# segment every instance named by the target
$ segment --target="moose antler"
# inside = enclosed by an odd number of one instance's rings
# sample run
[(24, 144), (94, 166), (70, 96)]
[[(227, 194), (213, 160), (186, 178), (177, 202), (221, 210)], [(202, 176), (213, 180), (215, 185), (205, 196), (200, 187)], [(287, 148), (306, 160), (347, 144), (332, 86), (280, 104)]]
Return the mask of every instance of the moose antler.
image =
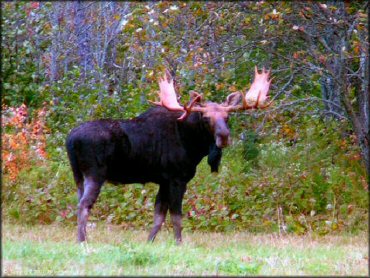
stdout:
[(158, 102), (153, 102), (154, 104), (163, 106), (170, 110), (183, 111), (184, 111), (183, 107), (178, 103), (176, 94), (173, 81), (170, 74), (168, 70), (166, 70), (164, 77), (159, 79), (159, 85), (160, 89), (159, 94), (160, 101)]
[(251, 107), (256, 108), (263, 108), (267, 107), (266, 102), (268, 98), (268, 95), (269, 89), (272, 79), (268, 80), (270, 74), (270, 70), (267, 71), (263, 66), (262, 72), (260, 75), (257, 68), (257, 66), (255, 66), (255, 77), (253, 82), (250, 88), (246, 94), (244, 98), (245, 104), (243, 105), (247, 108)]
[[(236, 92), (229, 95), (226, 102), (228, 104), (221, 104), (218, 108), (228, 113), (240, 110), (244, 110), (256, 108), (267, 108), (271, 103), (266, 104), (268, 97), (269, 89), (272, 79), (269, 80), (270, 70), (262, 69), (262, 73), (259, 73), (256, 65), (255, 70), (255, 78), (249, 90), (248, 90), (244, 96), (241, 92)], [(160, 101), (156, 102), (152, 102), (153, 104), (163, 106), (172, 111), (180, 111), (184, 113), (177, 120), (184, 120), (192, 111), (206, 113), (208, 108), (200, 106), (194, 106), (201, 101), (201, 95), (196, 92), (191, 92), (191, 100), (187, 106), (180, 105), (176, 94), (172, 77), (167, 69), (164, 77), (159, 79), (159, 85), (160, 89), (159, 94)]]
[(255, 68), (255, 77), (250, 89), (246, 92), (245, 96), (240, 92), (236, 92), (230, 95), (229, 97), (233, 95), (237, 96), (237, 97), (242, 99), (242, 104), (226, 106), (225, 108), (229, 113), (234, 111), (251, 109), (256, 108), (264, 108), (268, 107), (271, 103), (266, 104), (268, 97), (269, 88), (271, 83), (272, 79), (269, 80), (270, 70), (267, 71), (263, 66), (262, 73), (259, 73), (256, 65)]
[(194, 107), (195, 104), (200, 101), (201, 97), (199, 93), (193, 91), (192, 94), (190, 103), (186, 106), (181, 106), (178, 101), (175, 90), (172, 77), (167, 69), (164, 77), (159, 79), (159, 85), (160, 89), (159, 94), (160, 101), (151, 103), (158, 105), (163, 106), (169, 110), (174, 111), (180, 111), (185, 112), (177, 120), (184, 120), (188, 115), (192, 111), (204, 112), (202, 107)]

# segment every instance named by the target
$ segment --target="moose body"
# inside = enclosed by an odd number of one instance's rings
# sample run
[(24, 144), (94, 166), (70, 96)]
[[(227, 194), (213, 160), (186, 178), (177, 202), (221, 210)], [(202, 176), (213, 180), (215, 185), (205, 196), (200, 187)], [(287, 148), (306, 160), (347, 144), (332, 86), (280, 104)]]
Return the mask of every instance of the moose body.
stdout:
[[(151, 182), (159, 184), (159, 190), (157, 194), (155, 203), (154, 226), (150, 232), (148, 240), (152, 242), (165, 220), (166, 215), (169, 210), (177, 244), (181, 242), (182, 202), (187, 184), (195, 175), (196, 167), (203, 158), (208, 154), (208, 163), (211, 167), (211, 171), (217, 171), (221, 159), (222, 149), (230, 143), (230, 133), (227, 124), (229, 112), (242, 109), (259, 108), (265, 102), (270, 82), (268, 78), (269, 72), (258, 73), (256, 67), (256, 78), (245, 98), (240, 92), (230, 94), (224, 103), (220, 104), (209, 102), (201, 105), (195, 104), (201, 98), (198, 93), (193, 93), (189, 106), (183, 108), (177, 101), (173, 81), (166, 77), (160, 80), (160, 102), (154, 103), (160, 106), (151, 108), (139, 116), (130, 120), (98, 120), (84, 123), (72, 130), (66, 140), (66, 147), (78, 192), (78, 242), (86, 241), (86, 226), (89, 213), (97, 199), (103, 183), (107, 181), (116, 184), (144, 183)], [(255, 102), (251, 107), (247, 102), (248, 98)]]
[[(102, 185), (106, 181), (116, 184), (144, 183), (151, 182), (159, 184), (160, 188), (156, 198), (155, 207), (155, 227), (149, 238), (153, 240), (163, 222), (168, 209), (170, 212), (175, 231), (176, 240), (181, 242), (181, 214), (182, 200), (186, 189), (186, 185), (195, 175), (196, 167), (205, 155), (209, 155), (208, 161), (212, 170), (216, 171), (221, 158), (221, 149), (215, 145), (215, 139), (211, 129), (209, 121), (198, 112), (191, 113), (185, 121), (178, 121), (179, 112), (170, 111), (163, 107), (154, 107), (136, 118), (129, 120), (99, 120), (84, 123), (72, 130), (66, 141), (66, 145), (74, 176), (78, 188), (79, 206), (78, 216), (79, 220), (78, 241), (84, 241), (86, 237), (86, 224), (88, 212), (96, 201)], [(229, 136), (226, 131), (225, 136)]]

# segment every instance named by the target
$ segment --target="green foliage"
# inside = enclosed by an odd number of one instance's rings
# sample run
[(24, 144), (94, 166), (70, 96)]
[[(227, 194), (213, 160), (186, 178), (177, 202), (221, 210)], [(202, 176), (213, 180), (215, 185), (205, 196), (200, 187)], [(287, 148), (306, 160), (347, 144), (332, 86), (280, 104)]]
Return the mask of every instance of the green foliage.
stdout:
[[(189, 208), (193, 227), (220, 230), (243, 228), (256, 231), (269, 230), (294, 232), (299, 234), (314, 230), (320, 233), (325, 233), (337, 230), (355, 230), (361, 226), (352, 226), (353, 220), (357, 219), (356, 223), (366, 223), (366, 208), (368, 201), (365, 193), (361, 198), (358, 193), (363, 192), (365, 184), (364, 174), (363, 167), (359, 161), (353, 161), (349, 166), (347, 156), (353, 156), (356, 152), (351, 154), (341, 151), (340, 147), (346, 139), (339, 139), (337, 130), (328, 128), (326, 123), (317, 120), (310, 124), (305, 122), (306, 129), (301, 129), (298, 140), (292, 146), (289, 140), (280, 139), (275, 135), (275, 141), (265, 138), (259, 147), (260, 153), (257, 158), (257, 166), (247, 160), (243, 162), (242, 156), (245, 155), (245, 143), (241, 142), (236, 146), (227, 150), (223, 159), (222, 170), (218, 178), (201, 180), (204, 168), (200, 168), (200, 172), (194, 181), (195, 186), (189, 188), (189, 192), (193, 190), (197, 192), (188, 199), (194, 198), (197, 205)], [(353, 213), (352, 206), (358, 207), (360, 213)], [(200, 196), (205, 196), (212, 196), (211, 200)], [(202, 194), (198, 191), (207, 192)]]
[[(356, 231), (366, 228), (368, 199), (364, 193), (364, 170), (359, 160), (347, 159), (357, 154), (357, 148), (341, 150), (345, 144), (351, 145), (350, 139), (340, 138), (337, 130), (343, 129), (338, 124), (311, 119), (296, 125), (300, 129), (299, 136), (293, 145), (288, 139), (281, 138), (281, 134), (271, 134), (274, 140), (267, 137), (256, 140), (256, 135), (252, 132), (246, 132), (245, 141), (234, 141), (234, 145), (225, 149), (219, 175), (211, 174), (205, 158), (198, 167), (196, 176), (189, 184), (184, 200), (184, 226), (186, 230), (229, 231), (237, 230), (290, 232), (300, 234), (312, 231), (322, 234), (338, 231)], [(36, 166), (28, 171), (24, 171), (16, 182), (12, 183), (5, 178), (3, 192), (4, 215), (12, 220), (30, 223), (48, 223), (57, 222), (75, 223), (77, 203), (76, 190), (64, 150), (59, 150), (58, 161), (50, 162), (42, 167)], [(159, 186), (154, 184), (112, 185), (106, 184), (103, 188), (98, 200), (94, 207), (90, 220), (95, 221), (102, 220), (112, 224), (118, 224), (128, 227), (150, 227), (152, 222), (155, 196)]]
[[(8, 2), (2, 4), (2, 82), (4, 89), (3, 104), (16, 107), (24, 103), (34, 112), (47, 103), (47, 158), (41, 166), (30, 159), (28, 167), (15, 182), (4, 175), (2, 200), (4, 207), (4, 216), (15, 221), (31, 223), (75, 223), (77, 199), (75, 187), (64, 147), (66, 137), (72, 128), (85, 121), (103, 118), (131, 118), (148, 109), (147, 100), (155, 100), (157, 88), (156, 79), (165, 66), (174, 71), (183, 103), (187, 101), (189, 90), (200, 91), (207, 100), (222, 102), (230, 92), (237, 90), (245, 91), (252, 82), (254, 65), (272, 67), (274, 78), (272, 91), (285, 93), (299, 102), (278, 112), (274, 107), (264, 117), (264, 130), (260, 132), (261, 118), (250, 114), (238, 115), (230, 119), (235, 144), (225, 150), (219, 175), (211, 175), (205, 160), (198, 166), (197, 176), (190, 183), (184, 200), (185, 228), (189, 230), (226, 231), (236, 230), (289, 232), (300, 234), (312, 231), (322, 234), (338, 231), (354, 231), (366, 228), (368, 203), (364, 168), (359, 159), (359, 150), (346, 122), (325, 121), (306, 116), (312, 112), (315, 116), (323, 105), (309, 105), (299, 101), (309, 97), (322, 98), (320, 80), (323, 70), (331, 65), (326, 60), (336, 56), (314, 45), (308, 47), (299, 29), (293, 32), (292, 21), (319, 29), (326, 28), (309, 20), (298, 21), (303, 11), (313, 17), (312, 10), (316, 4), (296, 4), (281, 2), (278, 7), (269, 1), (235, 3), (201, 2), (102, 3), (86, 4), (86, 32), (91, 29), (90, 46), (94, 67), (87, 73), (79, 56), (74, 23), (74, 3)], [(151, 225), (157, 184), (117, 186), (107, 184), (103, 188), (90, 220), (103, 220), (109, 223), (140, 227)], [(355, 72), (359, 66), (364, 40), (366, 14), (360, 11), (359, 4), (352, 3), (345, 9), (359, 21), (349, 25), (356, 30), (348, 42), (352, 53), (347, 66)], [(250, 267), (225, 263), (221, 266), (234, 275)], [(357, 102), (354, 88), (348, 98)], [(126, 22), (122, 29), (116, 29), (119, 22)], [(123, 14), (110, 14), (106, 11), (117, 11)], [(8, 128), (4, 131), (9, 134), (15, 131)], [(347, 24), (337, 24), (338, 30)]]
[(240, 262), (238, 262), (234, 260), (225, 260), (227, 261), (223, 261), (218, 267), (218, 270), (226, 274), (233, 275), (254, 275), (259, 273), (260, 272), (261, 264), (257, 263), (248, 264)]
[(258, 139), (257, 134), (253, 131), (247, 131), (245, 134), (245, 138), (242, 142), (243, 146), (243, 157), (247, 162), (252, 160), (254, 164), (258, 163), (258, 159), (259, 151), (257, 143), (258, 143)]
[(44, 166), (34, 166), (29, 170), (21, 172), (16, 182), (12, 182), (5, 177), (3, 190), (2, 201), (7, 204), (5, 210), (12, 217), (17, 220), (27, 223), (42, 223), (49, 224), (55, 221), (61, 221), (67, 219), (76, 220), (75, 213), (77, 205), (77, 200), (75, 197), (75, 184), (74, 186), (71, 172), (67, 163), (60, 162), (50, 162)]
[[(1, 77), (4, 88), (3, 102), (7, 105), (14, 106), (19, 106), (23, 103), (29, 106), (41, 107), (43, 100), (38, 93), (43, 90), (42, 82), (46, 79), (42, 73), (41, 68), (43, 68), (39, 54), (45, 47), (41, 45), (39, 40), (32, 36), (33, 33), (27, 34), (31, 29), (45, 24), (46, 14), (40, 14), (31, 19), (26, 17), (27, 4), (19, 2), (14, 3), (6, 3), (2, 4), (2, 10), (3, 14), (1, 23), (3, 32), (2, 33), (2, 72)], [(47, 35), (47, 28), (37, 29), (41, 36)]]

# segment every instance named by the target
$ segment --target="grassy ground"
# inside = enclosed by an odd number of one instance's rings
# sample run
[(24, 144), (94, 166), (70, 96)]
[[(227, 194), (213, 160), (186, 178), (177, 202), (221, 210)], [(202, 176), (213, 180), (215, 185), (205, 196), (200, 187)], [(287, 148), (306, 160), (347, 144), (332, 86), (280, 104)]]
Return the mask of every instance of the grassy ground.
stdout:
[(180, 246), (175, 245), (171, 232), (166, 228), (162, 229), (153, 244), (146, 244), (147, 231), (124, 230), (116, 226), (110, 226), (102, 223), (88, 229), (89, 240), (88, 249), (76, 243), (75, 234), (75, 227), (67, 227), (60, 225), (38, 226), (20, 226), (3, 222), (2, 233), (2, 251), (3, 275), (347, 275), (368, 275), (368, 249), (367, 234), (317, 237), (309, 236), (280, 236), (269, 234), (231, 233), (212, 233), (184, 232), (184, 243)]

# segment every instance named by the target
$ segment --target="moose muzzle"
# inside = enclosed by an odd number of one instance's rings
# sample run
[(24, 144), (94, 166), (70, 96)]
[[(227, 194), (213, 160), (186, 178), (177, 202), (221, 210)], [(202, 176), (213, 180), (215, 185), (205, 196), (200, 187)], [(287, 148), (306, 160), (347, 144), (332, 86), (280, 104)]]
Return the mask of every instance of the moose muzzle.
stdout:
[(216, 143), (217, 147), (222, 148), (223, 148), (231, 144), (230, 132), (225, 121), (223, 119), (219, 119), (216, 123), (215, 128), (215, 135)]

